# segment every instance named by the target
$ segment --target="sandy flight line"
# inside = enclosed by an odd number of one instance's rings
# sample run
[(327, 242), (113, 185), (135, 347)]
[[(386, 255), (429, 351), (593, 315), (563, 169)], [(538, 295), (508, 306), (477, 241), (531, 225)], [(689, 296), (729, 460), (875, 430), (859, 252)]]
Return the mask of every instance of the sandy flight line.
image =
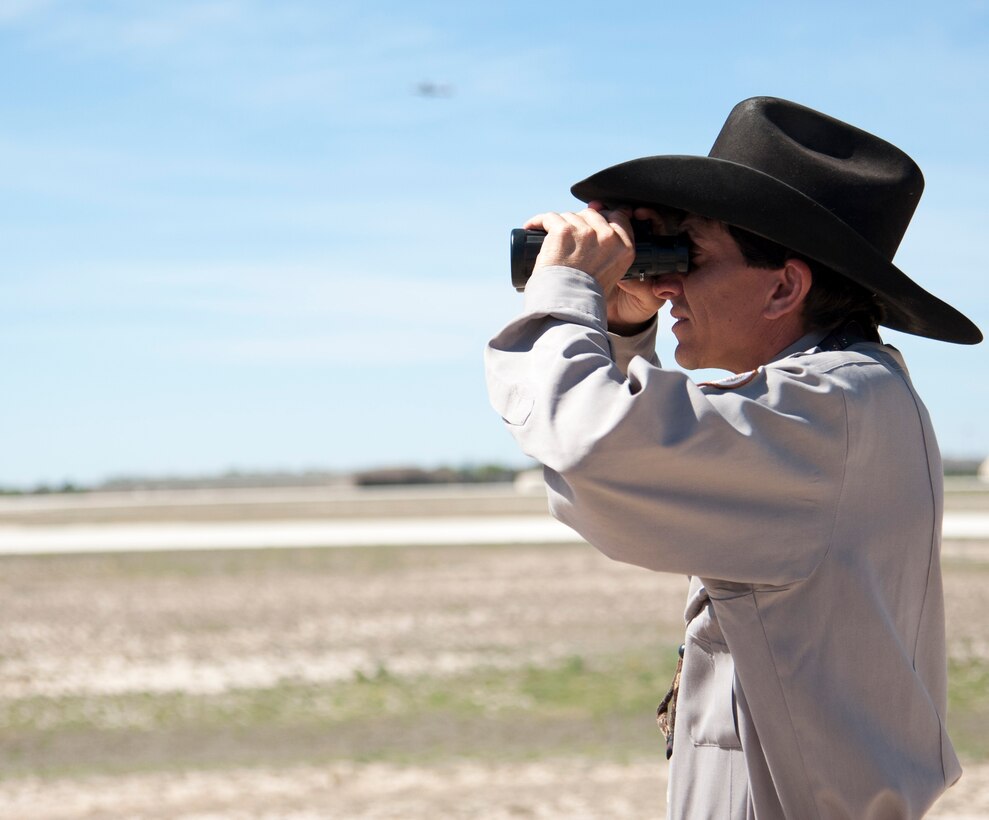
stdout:
[[(341, 817), (356, 820), (423, 818), (662, 818), (666, 770), (658, 748), (633, 746), (639, 737), (652, 738), (651, 704), (628, 719), (566, 717), (528, 708), (510, 683), (530, 668), (554, 671), (566, 658), (582, 658), (588, 672), (626, 652), (661, 651), (682, 633), (683, 580), (606, 560), (545, 514), (546, 497), (516, 493), (509, 487), (372, 491), (305, 490), (0, 498), (0, 549), (65, 552), (70, 544), (100, 554), (4, 559), (0, 654), (6, 713), (34, 716), (21, 733), (0, 732), (0, 756), (9, 766), (17, 749), (19, 772), (0, 778), (0, 816), (42, 820), (135, 817), (153, 820)], [(979, 539), (989, 512), (989, 491), (948, 500), (947, 532), (971, 534), (945, 548), (964, 559), (946, 561), (947, 618), (952, 656), (962, 670), (982, 671), (987, 652), (984, 597), (989, 539)], [(471, 712), (400, 712), (381, 722), (377, 714), (348, 723), (333, 711), (347, 682), (374, 676), (385, 658), (393, 698), (408, 681), (443, 692), (481, 693)], [(989, 763), (973, 752), (962, 778), (928, 815), (945, 820), (989, 817)], [(414, 544), (409, 549), (208, 551), (224, 532), (227, 547), (328, 544), (331, 532), (342, 542)], [(539, 543), (490, 549), (469, 542), (528, 538)], [(980, 713), (963, 705), (959, 720), (979, 731)], [(187, 553), (127, 554), (142, 549), (176, 550), (182, 532)], [(619, 754), (581, 750), (588, 743), (621, 748)], [(609, 675), (608, 692), (624, 678), (617, 670)], [(415, 547), (413, 538), (429, 539), (431, 546)], [(441, 537), (461, 546), (438, 546)]]

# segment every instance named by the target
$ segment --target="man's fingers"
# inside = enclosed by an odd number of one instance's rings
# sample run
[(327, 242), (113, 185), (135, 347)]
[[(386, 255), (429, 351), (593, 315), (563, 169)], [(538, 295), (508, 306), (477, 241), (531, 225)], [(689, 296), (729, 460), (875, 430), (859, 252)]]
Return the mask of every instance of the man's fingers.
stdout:
[(561, 224), (560, 215), (554, 212), (545, 212), (531, 217), (523, 224), (523, 228), (530, 230), (543, 230), (548, 232), (548, 225)]
[(599, 210), (589, 207), (579, 214), (591, 227), (595, 228), (599, 235), (607, 235), (612, 231), (618, 234), (626, 246), (634, 247), (633, 231), (629, 215), (623, 210)]
[(623, 279), (618, 281), (617, 286), (623, 291), (631, 297), (637, 300), (644, 306), (648, 306), (657, 310), (665, 303), (666, 299), (656, 296), (653, 286), (654, 282), (648, 278), (643, 281), (636, 279)]
[(579, 232), (591, 230), (601, 235), (603, 228), (605, 234), (612, 229), (626, 240), (631, 240), (632, 230), (630, 218), (631, 212), (626, 209), (602, 211), (589, 207), (579, 212), (547, 212), (533, 216), (524, 223), (523, 228), (530, 230), (543, 230), (564, 229), (568, 226), (575, 229)]
[(567, 266), (587, 273), (596, 279), (608, 290), (612, 288), (614, 282), (627, 270), (634, 252), (631, 224), (626, 214), (615, 211), (600, 212), (589, 208), (578, 212), (548, 212), (531, 217), (525, 224), (526, 229), (545, 231), (547, 235), (536, 261), (536, 267)]
[(638, 220), (648, 222), (652, 225), (654, 232), (661, 234), (670, 235), (677, 232), (677, 220), (669, 213), (661, 213), (651, 208), (643, 207), (636, 207), (633, 212), (633, 217)]

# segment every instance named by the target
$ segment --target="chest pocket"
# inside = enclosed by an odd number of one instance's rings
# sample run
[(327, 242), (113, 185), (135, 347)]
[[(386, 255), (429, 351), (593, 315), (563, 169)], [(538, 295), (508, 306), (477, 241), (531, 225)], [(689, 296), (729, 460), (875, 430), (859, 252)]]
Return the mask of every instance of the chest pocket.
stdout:
[(677, 714), (677, 729), (685, 728), (695, 746), (711, 746), (724, 749), (741, 750), (741, 744), (738, 735), (734, 691), (734, 664), (709, 603), (691, 622), (687, 629)]

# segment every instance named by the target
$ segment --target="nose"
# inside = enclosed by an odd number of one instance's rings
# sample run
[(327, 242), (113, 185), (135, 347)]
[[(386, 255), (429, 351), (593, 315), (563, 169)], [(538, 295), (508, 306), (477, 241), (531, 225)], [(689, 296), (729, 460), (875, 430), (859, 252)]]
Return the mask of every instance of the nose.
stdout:
[(683, 294), (683, 278), (681, 274), (675, 273), (661, 275), (652, 280), (652, 292), (655, 297), (666, 300), (671, 300)]

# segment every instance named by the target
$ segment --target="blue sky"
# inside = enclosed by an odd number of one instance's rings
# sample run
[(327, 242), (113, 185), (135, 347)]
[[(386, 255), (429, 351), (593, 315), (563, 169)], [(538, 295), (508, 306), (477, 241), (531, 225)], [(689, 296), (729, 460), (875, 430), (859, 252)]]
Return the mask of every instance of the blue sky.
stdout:
[[(606, 165), (646, 154), (707, 152), (734, 102), (760, 93), (791, 98), (873, 131), (908, 151), (924, 169), (928, 188), (895, 261), (907, 273), (989, 330), (989, 292), (985, 273), (989, 178), (989, 5), (983, 0), (919, 6), (903, 3), (624, 3), (284, 2), (0, 1), (0, 486), (97, 481), (114, 476), (215, 473), (231, 469), (341, 469), (400, 463), (525, 463), (486, 402), (481, 361), (482, 345), (519, 307), (507, 275), (507, 231), (538, 210), (573, 208), (569, 185)], [(904, 352), (948, 455), (989, 455), (989, 346), (966, 348), (888, 333)], [(422, 81), (450, 87), (450, 94), (428, 97), (415, 93)], [(673, 362), (665, 338), (659, 354)]]

